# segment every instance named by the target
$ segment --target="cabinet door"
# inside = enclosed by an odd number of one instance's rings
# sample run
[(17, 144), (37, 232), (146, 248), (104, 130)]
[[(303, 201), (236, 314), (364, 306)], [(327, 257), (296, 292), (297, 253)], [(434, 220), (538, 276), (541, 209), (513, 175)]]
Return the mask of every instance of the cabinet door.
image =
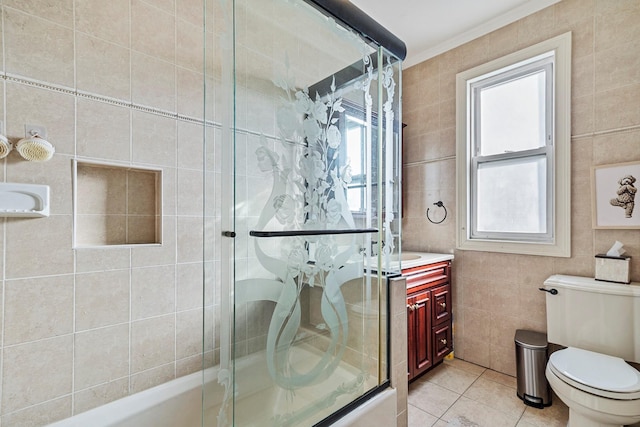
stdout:
[(409, 353), (408, 357), (410, 365), (409, 366), (410, 378), (420, 374), (432, 366), (433, 362), (432, 357), (432, 325), (431, 321), (432, 317), (431, 310), (431, 294), (429, 290), (425, 290), (412, 295), (408, 299), (409, 333), (409, 341), (413, 341), (409, 346)]
[(433, 349), (434, 347), (433, 363), (436, 363), (442, 360), (445, 356), (451, 352), (452, 348), (452, 334), (450, 321), (441, 325), (433, 327)]
[(407, 337), (408, 359), (408, 363), (407, 367), (408, 371), (408, 378), (409, 380), (413, 379), (415, 375), (416, 355), (416, 332), (415, 307), (414, 309), (415, 298), (411, 297), (407, 297)]
[(435, 288), (431, 290), (433, 301), (433, 320), (432, 318), (433, 325), (443, 323), (451, 318), (451, 298), (450, 285), (446, 283), (446, 285)]

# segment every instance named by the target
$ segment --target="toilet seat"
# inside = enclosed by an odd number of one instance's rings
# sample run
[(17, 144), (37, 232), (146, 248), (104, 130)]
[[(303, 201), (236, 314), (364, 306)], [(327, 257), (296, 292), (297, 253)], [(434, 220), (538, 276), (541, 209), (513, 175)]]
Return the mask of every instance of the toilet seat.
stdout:
[(633, 400), (640, 399), (640, 373), (620, 358), (571, 347), (553, 353), (549, 360), (549, 367), (558, 378), (574, 387), (594, 395), (617, 400)]

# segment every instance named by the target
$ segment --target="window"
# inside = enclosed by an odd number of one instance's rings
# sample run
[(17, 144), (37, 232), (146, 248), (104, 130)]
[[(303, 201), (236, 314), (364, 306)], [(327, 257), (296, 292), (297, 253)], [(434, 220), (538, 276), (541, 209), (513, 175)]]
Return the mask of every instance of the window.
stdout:
[(371, 173), (370, 182), (373, 188), (377, 187), (377, 168), (370, 166), (377, 164), (377, 129), (378, 123), (377, 114), (372, 113), (371, 124), (371, 145), (367, 145), (367, 129), (366, 116), (363, 107), (344, 99), (342, 105), (345, 109), (340, 118), (340, 129), (345, 141), (340, 147), (340, 155), (346, 166), (348, 163), (351, 180), (347, 188), (347, 200), (349, 208), (354, 215), (364, 215), (369, 205), (375, 217), (377, 199), (374, 189), (373, 194), (367, 196), (367, 172)]
[(458, 200), (457, 231), (458, 248), (462, 249), (570, 257), (570, 53), (571, 39), (568, 33), (563, 35), (459, 74), (457, 78), (457, 146)]
[(351, 169), (352, 179), (348, 186), (347, 193), (347, 199), (349, 204), (350, 210), (356, 213), (361, 213), (365, 211), (365, 201), (366, 197), (365, 180), (366, 145), (365, 138), (366, 127), (364, 122), (353, 116), (349, 115), (345, 115), (346, 123), (346, 155)]

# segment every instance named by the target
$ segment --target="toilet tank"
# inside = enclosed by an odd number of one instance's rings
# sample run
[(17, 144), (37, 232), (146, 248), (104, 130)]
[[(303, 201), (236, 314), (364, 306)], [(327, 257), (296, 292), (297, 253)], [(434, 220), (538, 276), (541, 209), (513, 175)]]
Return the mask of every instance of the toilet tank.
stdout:
[(626, 285), (597, 281), (592, 278), (562, 275), (553, 275), (544, 282), (544, 288), (548, 290), (557, 289), (557, 294), (546, 292), (547, 333), (549, 342), (565, 346), (576, 347), (622, 358), (628, 361), (640, 362), (640, 283), (636, 282)]

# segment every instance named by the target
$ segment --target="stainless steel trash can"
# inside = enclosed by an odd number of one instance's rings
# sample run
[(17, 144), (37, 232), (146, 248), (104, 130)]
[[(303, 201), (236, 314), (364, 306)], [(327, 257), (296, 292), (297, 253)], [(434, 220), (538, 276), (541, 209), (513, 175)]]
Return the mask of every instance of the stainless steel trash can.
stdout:
[(517, 385), (517, 396), (524, 401), (527, 405), (539, 408), (551, 405), (551, 392), (545, 374), (548, 351), (548, 344), (546, 334), (527, 330), (517, 330), (515, 336), (516, 365)]

